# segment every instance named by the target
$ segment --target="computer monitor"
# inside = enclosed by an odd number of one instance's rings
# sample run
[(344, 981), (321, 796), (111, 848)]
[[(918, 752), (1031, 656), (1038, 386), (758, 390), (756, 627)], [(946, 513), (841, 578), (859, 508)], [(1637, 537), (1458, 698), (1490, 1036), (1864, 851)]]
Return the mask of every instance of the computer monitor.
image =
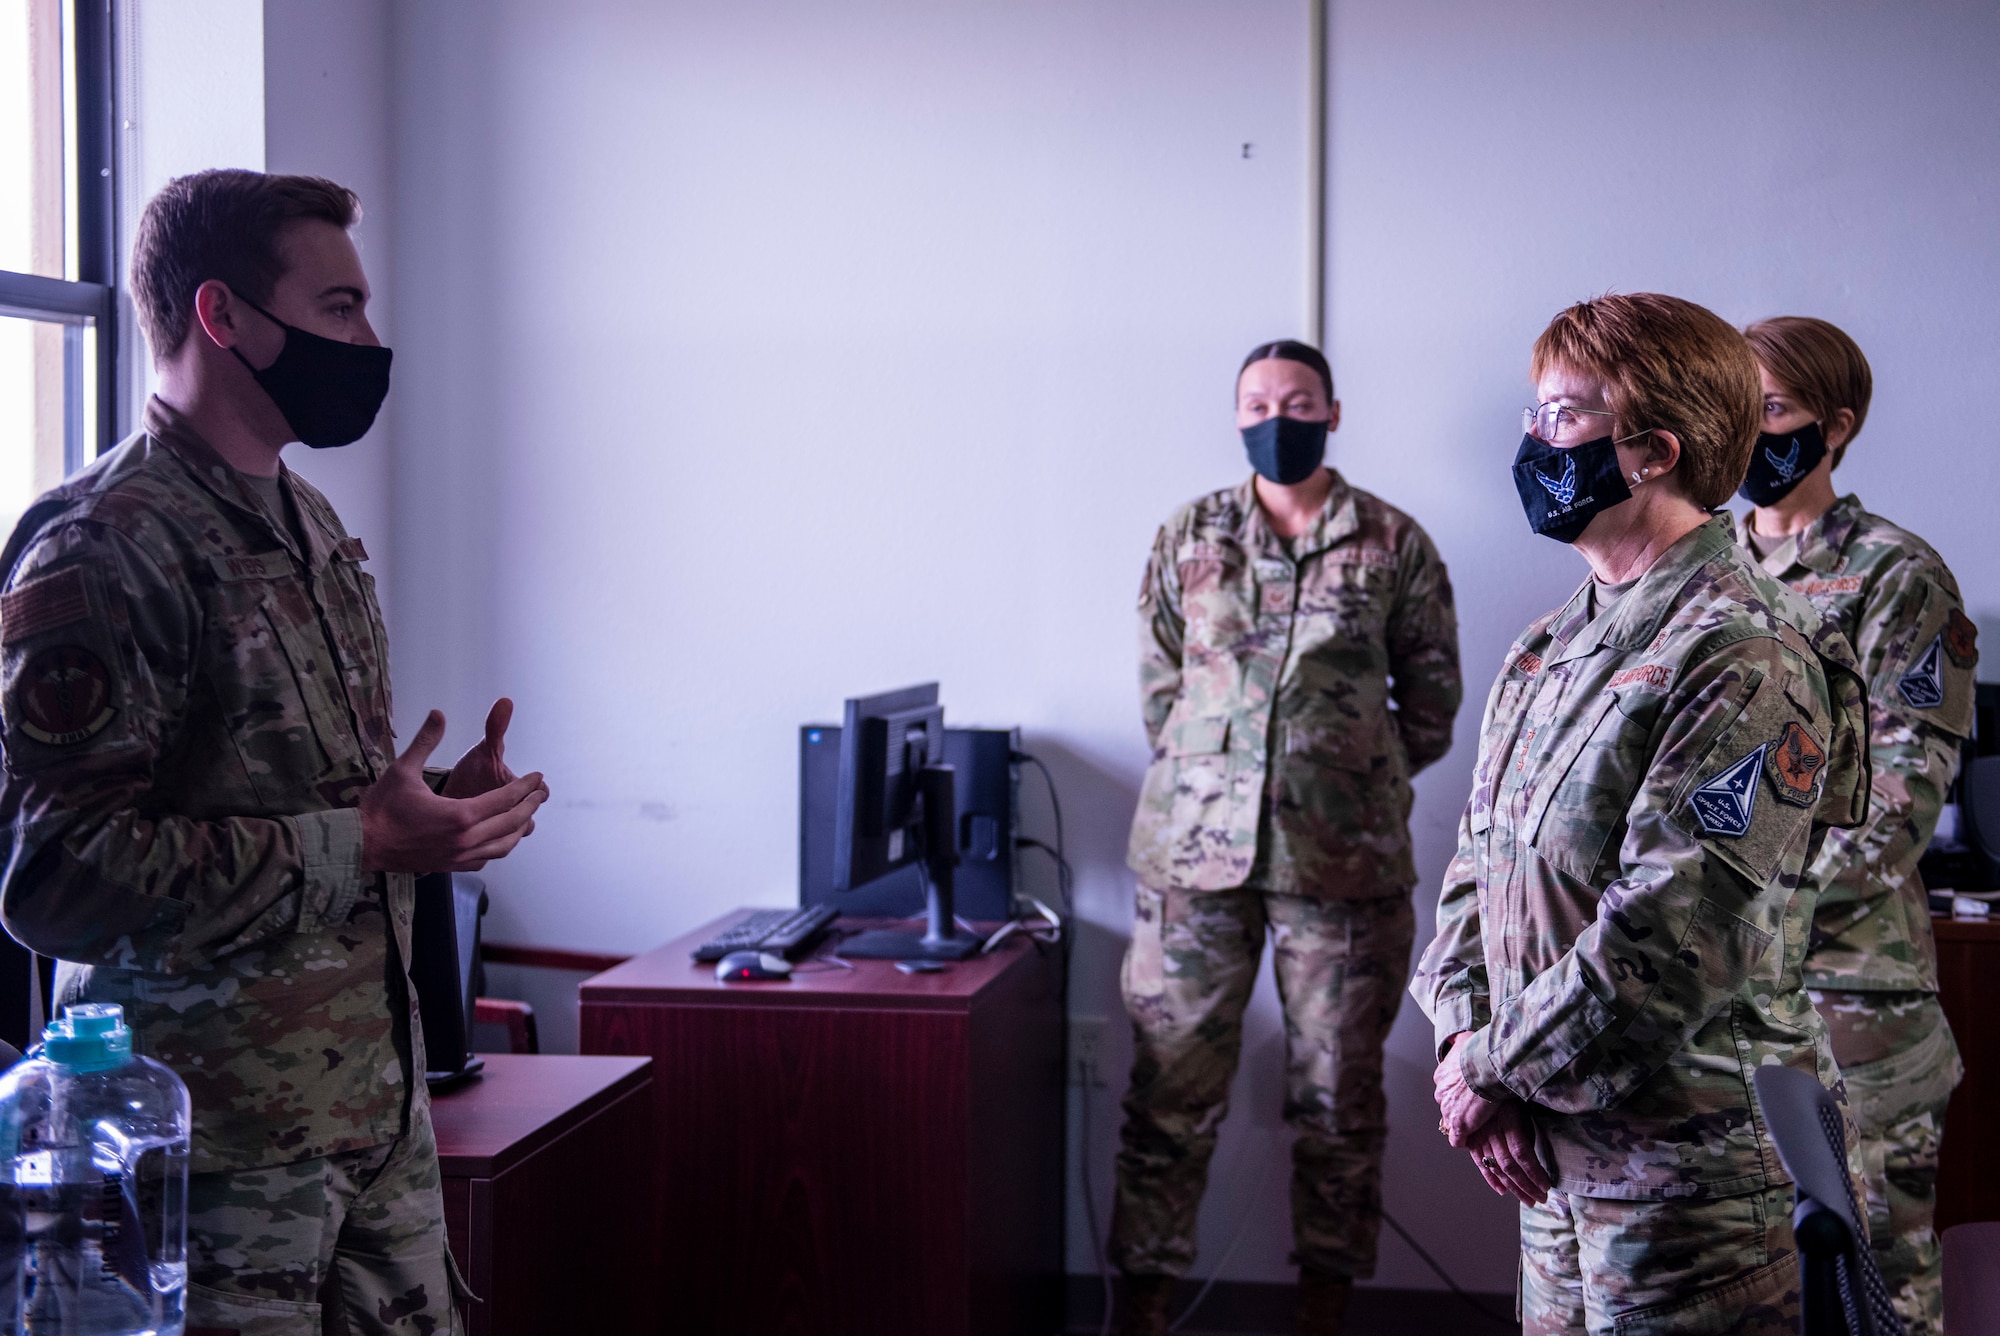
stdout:
[(976, 953), (982, 942), (955, 925), (953, 877), (957, 862), (954, 769), (943, 762), (945, 731), (936, 683), (846, 701), (843, 723), (836, 808), (834, 875), (837, 890), (858, 886), (909, 864), (918, 864), (926, 883), (926, 931), (921, 934), (888, 930), (865, 932), (842, 943), (841, 953), (849, 958), (958, 960)]

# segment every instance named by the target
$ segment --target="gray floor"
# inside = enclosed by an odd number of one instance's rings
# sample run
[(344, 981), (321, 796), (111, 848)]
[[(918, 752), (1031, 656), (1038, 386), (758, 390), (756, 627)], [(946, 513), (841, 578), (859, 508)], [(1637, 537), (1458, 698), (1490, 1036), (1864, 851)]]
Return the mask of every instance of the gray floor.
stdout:
[[(1475, 1295), (1485, 1314), (1449, 1291), (1392, 1289), (1365, 1287), (1356, 1289), (1345, 1328), (1345, 1336), (1494, 1336), (1519, 1331), (1512, 1319), (1513, 1296), (1507, 1294)], [(1283, 1284), (1217, 1283), (1177, 1336), (1291, 1336), (1294, 1288)], [(1102, 1315), (1102, 1289), (1095, 1277), (1069, 1277), (1068, 1332), (1073, 1336), (1096, 1336)], [(1198, 1289), (1190, 1283), (1177, 1296), (1176, 1313), (1182, 1313)]]

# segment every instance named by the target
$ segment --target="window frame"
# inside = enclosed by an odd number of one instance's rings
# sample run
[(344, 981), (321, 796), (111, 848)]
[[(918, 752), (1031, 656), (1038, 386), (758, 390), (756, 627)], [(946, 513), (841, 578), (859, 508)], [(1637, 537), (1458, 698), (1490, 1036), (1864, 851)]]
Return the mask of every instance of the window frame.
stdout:
[[(117, 173), (116, 166), (117, 84), (115, 76), (114, 0), (72, 0), (70, 7), (75, 88), (64, 92), (74, 100), (77, 225), (77, 281), (0, 270), (0, 315), (63, 324), (66, 338), (80, 342), (84, 326), (94, 324), (96, 364), (96, 440), (84, 442), (81, 431), (65, 431), (65, 476), (116, 444), (118, 432), (119, 311), (117, 297)], [(80, 358), (66, 356), (65, 411), (81, 414)]]

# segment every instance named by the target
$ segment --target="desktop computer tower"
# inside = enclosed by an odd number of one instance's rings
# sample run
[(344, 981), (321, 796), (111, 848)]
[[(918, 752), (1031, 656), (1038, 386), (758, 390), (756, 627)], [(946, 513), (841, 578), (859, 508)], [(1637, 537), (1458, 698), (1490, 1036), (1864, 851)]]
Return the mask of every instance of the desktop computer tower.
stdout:
[[(971, 921), (999, 921), (1014, 917), (1017, 772), (1010, 755), (1019, 746), (1016, 729), (946, 728), (943, 761), (954, 768), (955, 816), (959, 862), (954, 879), (956, 916)], [(919, 870), (914, 864), (847, 891), (835, 890), (834, 857), (841, 726), (805, 725), (800, 728), (800, 789), (799, 884), (801, 905), (830, 904), (846, 915), (861, 917), (901, 917), (923, 913), (926, 899)]]

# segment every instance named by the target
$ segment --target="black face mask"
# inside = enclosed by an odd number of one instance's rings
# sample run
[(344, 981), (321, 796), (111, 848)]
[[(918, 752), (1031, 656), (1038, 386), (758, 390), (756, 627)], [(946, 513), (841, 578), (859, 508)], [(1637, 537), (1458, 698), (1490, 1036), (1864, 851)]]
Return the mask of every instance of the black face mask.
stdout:
[(1613, 438), (1608, 435), (1561, 450), (1529, 434), (1524, 436), (1513, 467), (1514, 479), (1523, 508), (1533, 531), (1565, 543), (1574, 543), (1596, 514), (1630, 499), (1632, 494), (1621, 475)]
[(299, 440), (313, 449), (348, 445), (368, 432), (388, 391), (391, 349), (336, 341), (287, 324), (261, 307), (238, 298), (285, 331), (285, 343), (271, 366), (258, 370), (235, 348), (231, 349), (273, 401)]
[(1328, 424), (1324, 421), (1305, 421), (1277, 415), (1241, 430), (1249, 461), (1258, 474), (1277, 484), (1292, 485), (1308, 479), (1324, 462)]
[(1793, 432), (1784, 434), (1761, 433), (1753, 449), (1747, 473), (1738, 491), (1739, 496), (1757, 506), (1768, 506), (1776, 503), (1787, 495), (1815, 469), (1828, 452), (1819, 423), (1811, 423)]

